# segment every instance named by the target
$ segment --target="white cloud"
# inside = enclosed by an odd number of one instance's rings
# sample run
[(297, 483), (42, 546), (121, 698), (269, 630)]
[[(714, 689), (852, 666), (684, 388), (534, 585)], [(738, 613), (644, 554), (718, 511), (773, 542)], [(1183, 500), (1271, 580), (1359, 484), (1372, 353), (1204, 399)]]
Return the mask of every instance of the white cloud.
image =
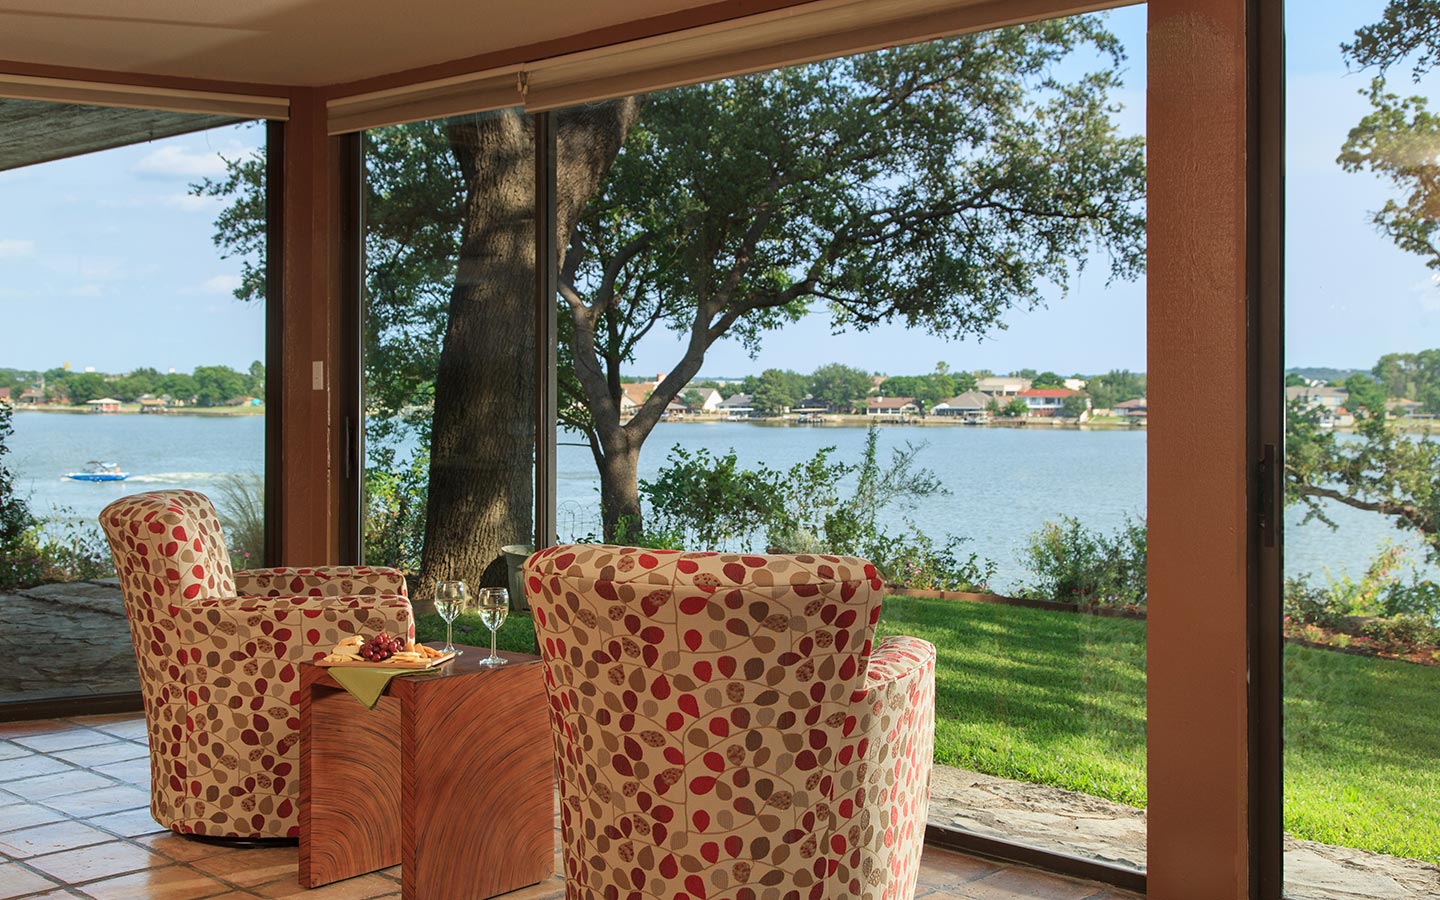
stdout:
[(1427, 311), (1440, 311), (1440, 274), (1429, 276), (1413, 283), (1410, 287), (1411, 291), (1418, 297), (1421, 308)]
[(0, 259), (13, 259), (35, 255), (35, 241), (14, 239), (0, 239)]
[(183, 178), (212, 177), (223, 175), (225, 171), (225, 162), (217, 151), (194, 151), (185, 147), (171, 145), (157, 148), (137, 161), (132, 167), (132, 171), (142, 175)]
[(231, 275), (219, 275), (206, 280), (201, 286), (201, 291), (205, 293), (231, 293), (242, 284), (242, 280), (239, 276)]
[(184, 212), (203, 212), (212, 210), (224, 203), (223, 199), (205, 196), (198, 196), (187, 194), (169, 195), (162, 201), (164, 206)]

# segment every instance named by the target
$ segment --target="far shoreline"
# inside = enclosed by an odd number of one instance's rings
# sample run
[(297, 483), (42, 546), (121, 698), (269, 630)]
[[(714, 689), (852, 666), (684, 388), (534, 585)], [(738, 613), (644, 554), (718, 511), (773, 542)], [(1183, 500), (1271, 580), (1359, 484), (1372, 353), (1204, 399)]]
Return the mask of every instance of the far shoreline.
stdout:
[(153, 415), (159, 417), (184, 416), (219, 417), (264, 417), (266, 408), (261, 406), (209, 407), (167, 407), (160, 413), (142, 413), (139, 404), (122, 404), (119, 410), (107, 412), (99, 412), (93, 411), (84, 406), (69, 406), (17, 404), (10, 408), (16, 412), (31, 412), (70, 415), (91, 415), (98, 418), (114, 415)]

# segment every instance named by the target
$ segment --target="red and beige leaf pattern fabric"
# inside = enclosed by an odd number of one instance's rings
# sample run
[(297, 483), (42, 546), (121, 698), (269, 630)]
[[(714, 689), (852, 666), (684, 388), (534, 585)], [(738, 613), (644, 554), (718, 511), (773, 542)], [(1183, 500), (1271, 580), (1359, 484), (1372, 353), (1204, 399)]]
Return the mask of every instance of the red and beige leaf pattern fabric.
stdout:
[(164, 491), (126, 497), (107, 506), (100, 518), (112, 549), (135, 648), (148, 727), (152, 778), (151, 811), (157, 821), (177, 832), (230, 837), (294, 837), (298, 835), (298, 664), (324, 655), (342, 638), (360, 631), (413, 634), (413, 617), (402, 578), (392, 569), (324, 568), (232, 573), (215, 509), (204, 495), (187, 491)]
[(890, 638), (872, 646), (883, 586), (873, 564), (856, 558), (691, 553), (571, 544), (541, 551), (526, 561), (525, 578), (545, 666), (559, 777), (567, 897), (576, 900), (616, 897), (663, 900), (909, 899), (914, 893), (926, 815), (933, 741), (934, 647), (915, 638)]
[(402, 595), (407, 593), (404, 575), (399, 570), (385, 567), (336, 566), (315, 568), (276, 568), (243, 570), (235, 572), (236, 592), (239, 596), (273, 597), (288, 596), (367, 597), (383, 594)]

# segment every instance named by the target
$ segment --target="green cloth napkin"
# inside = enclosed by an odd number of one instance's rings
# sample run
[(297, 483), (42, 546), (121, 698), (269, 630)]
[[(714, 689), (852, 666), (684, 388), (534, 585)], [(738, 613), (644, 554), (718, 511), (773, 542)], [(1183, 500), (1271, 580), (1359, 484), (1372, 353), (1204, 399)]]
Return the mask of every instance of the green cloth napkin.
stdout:
[(441, 670), (439, 666), (422, 669), (409, 669), (356, 666), (333, 666), (328, 669), (329, 674), (368, 709), (373, 709), (386, 687), (393, 678), (403, 675), (418, 675), (435, 673)]

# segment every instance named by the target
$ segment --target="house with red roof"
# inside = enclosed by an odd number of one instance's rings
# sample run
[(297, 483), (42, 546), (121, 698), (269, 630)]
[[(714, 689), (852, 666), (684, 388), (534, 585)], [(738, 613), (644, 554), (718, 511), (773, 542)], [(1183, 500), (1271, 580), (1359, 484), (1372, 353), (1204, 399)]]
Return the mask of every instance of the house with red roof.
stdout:
[(1016, 396), (1025, 402), (1028, 408), (1028, 415), (1034, 417), (1052, 417), (1060, 414), (1067, 398), (1085, 396), (1081, 392), (1064, 388), (1030, 388), (1019, 392)]

